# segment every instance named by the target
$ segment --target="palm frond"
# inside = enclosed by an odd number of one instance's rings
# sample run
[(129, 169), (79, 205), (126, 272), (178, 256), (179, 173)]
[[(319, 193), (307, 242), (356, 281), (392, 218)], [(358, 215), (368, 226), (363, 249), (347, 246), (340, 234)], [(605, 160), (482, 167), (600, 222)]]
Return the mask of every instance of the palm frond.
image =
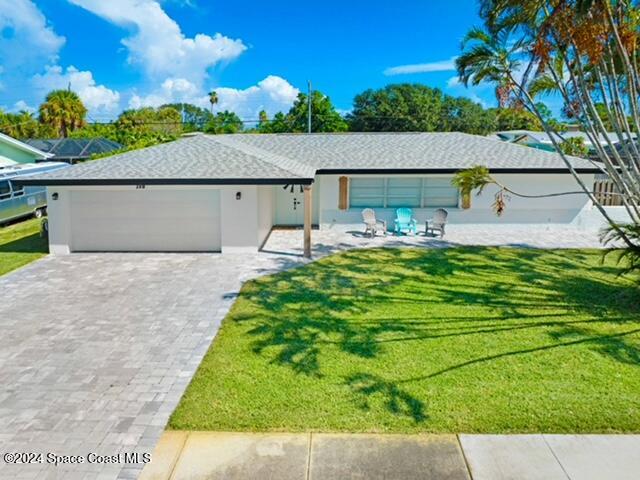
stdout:
[(494, 179), (491, 176), (488, 168), (480, 165), (476, 165), (467, 169), (457, 172), (453, 177), (451, 182), (453, 186), (459, 188), (462, 193), (472, 193), (470, 192), (478, 188), (478, 195), (480, 195), (485, 187), (490, 184), (495, 183)]
[[(603, 259), (609, 256), (613, 255), (617, 263), (621, 268), (620, 275), (640, 274), (640, 224), (618, 224), (609, 226), (601, 231), (601, 241), (606, 245), (612, 245), (603, 253)], [(631, 241), (631, 245), (625, 243), (625, 238)], [(637, 279), (640, 280), (640, 275)]]
[(479, 42), (488, 44), (492, 42), (492, 38), (490, 34), (482, 28), (474, 26), (469, 30), (465, 36), (462, 41), (462, 48), (464, 48), (468, 43), (473, 42)]
[(544, 74), (546, 75), (539, 76), (531, 81), (528, 87), (529, 94), (534, 98), (539, 95), (547, 95), (559, 92), (559, 88), (554, 79), (550, 75)]

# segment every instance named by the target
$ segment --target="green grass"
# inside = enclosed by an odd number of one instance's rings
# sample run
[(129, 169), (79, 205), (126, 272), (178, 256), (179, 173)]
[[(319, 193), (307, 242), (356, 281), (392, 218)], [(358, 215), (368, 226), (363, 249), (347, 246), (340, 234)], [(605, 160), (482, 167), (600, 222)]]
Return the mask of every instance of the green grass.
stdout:
[(48, 246), (46, 238), (40, 238), (40, 219), (31, 219), (0, 228), (0, 275), (4, 274), (40, 258), (48, 253)]
[(617, 269), (609, 261), (602, 265), (600, 251), (479, 248), (448, 249), (395, 249), (355, 250), (246, 284), (170, 421), (171, 429), (263, 431), (438, 432), (640, 432), (640, 292), (633, 282), (617, 276)]

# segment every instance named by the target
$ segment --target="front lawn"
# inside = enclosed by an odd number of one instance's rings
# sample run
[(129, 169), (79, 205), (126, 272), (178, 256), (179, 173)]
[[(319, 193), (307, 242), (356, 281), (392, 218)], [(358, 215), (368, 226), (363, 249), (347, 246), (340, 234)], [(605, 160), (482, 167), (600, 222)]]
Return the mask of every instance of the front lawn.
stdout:
[(41, 220), (35, 218), (4, 227), (0, 227), (0, 275), (4, 274), (44, 256), (48, 253), (48, 248), (47, 239), (40, 237), (40, 224)]
[(640, 291), (627, 279), (617, 277), (613, 262), (600, 263), (601, 252), (573, 250), (546, 251), (529, 249), (471, 248), (447, 249), (391, 249), (355, 250), (246, 284), (169, 423), (173, 429), (271, 431), (432, 432), (640, 432)]

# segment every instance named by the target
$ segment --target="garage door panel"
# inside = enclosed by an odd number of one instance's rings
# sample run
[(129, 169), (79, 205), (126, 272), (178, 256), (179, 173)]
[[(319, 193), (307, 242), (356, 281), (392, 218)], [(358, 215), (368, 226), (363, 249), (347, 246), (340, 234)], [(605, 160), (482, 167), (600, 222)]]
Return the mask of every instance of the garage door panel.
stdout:
[(218, 190), (146, 190), (106, 191), (92, 190), (72, 192), (71, 207), (72, 248), (76, 251), (220, 251), (220, 203)]

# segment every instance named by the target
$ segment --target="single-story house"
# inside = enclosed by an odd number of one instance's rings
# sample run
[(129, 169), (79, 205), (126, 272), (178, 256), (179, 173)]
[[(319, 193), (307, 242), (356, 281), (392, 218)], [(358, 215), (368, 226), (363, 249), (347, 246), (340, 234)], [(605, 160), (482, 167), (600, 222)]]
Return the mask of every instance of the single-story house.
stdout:
[(53, 139), (29, 139), (25, 142), (33, 147), (50, 154), (49, 160), (73, 164), (90, 159), (94, 154), (106, 154), (121, 149), (122, 145), (120, 143), (104, 138), (57, 138)]
[[(492, 209), (494, 189), (489, 188), (480, 196), (473, 196), (470, 208), (462, 208), (460, 193), (450, 182), (455, 172), (476, 165), (486, 165), (497, 180), (526, 195), (580, 190), (565, 164), (557, 154), (463, 133), (350, 133), (342, 134), (272, 134), (197, 135), (22, 180), (25, 185), (47, 185), (48, 195), (50, 250), (56, 255), (79, 251), (169, 251), (258, 252), (274, 226), (304, 226), (307, 251), (312, 224), (326, 229), (335, 224), (361, 223), (361, 209), (370, 207), (392, 224), (396, 207), (411, 207), (420, 223), (431, 216), (437, 207), (448, 209), (450, 223), (570, 223), (591, 205), (586, 194), (537, 199), (512, 197), (504, 216), (497, 218)], [(585, 183), (591, 185), (598, 166), (586, 159), (570, 158)]]
[(5, 134), (0, 133), (0, 168), (18, 164), (32, 163), (39, 161), (49, 160), (52, 156), (52, 155), (45, 152)]

